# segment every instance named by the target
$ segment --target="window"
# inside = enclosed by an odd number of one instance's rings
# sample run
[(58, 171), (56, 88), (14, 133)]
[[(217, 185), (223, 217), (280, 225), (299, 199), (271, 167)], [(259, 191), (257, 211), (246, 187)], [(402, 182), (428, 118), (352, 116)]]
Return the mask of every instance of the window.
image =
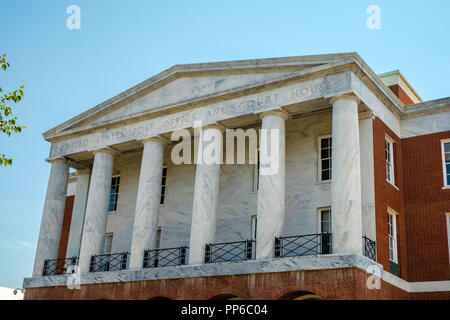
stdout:
[(104, 236), (103, 250), (103, 254), (110, 254), (112, 249), (112, 245), (113, 235), (112, 233), (109, 233)]
[(162, 176), (161, 189), (161, 193), (160, 204), (163, 205), (165, 200), (166, 181), (167, 175), (167, 167), (163, 167)]
[(259, 150), (256, 150), (256, 164), (253, 165), (253, 177), (252, 192), (257, 192), (259, 188), (259, 171), (260, 165)]
[(108, 212), (115, 212), (117, 208), (118, 195), (119, 193), (120, 176), (116, 176), (112, 178), (112, 179), (110, 191), (110, 196)]
[(319, 209), (320, 216), (320, 220), (319, 233), (331, 233), (331, 209), (329, 208), (325, 208), (327, 209)]
[[(395, 263), (398, 263), (397, 243), (397, 239), (396, 218), (396, 213), (392, 212), (388, 212), (388, 226), (389, 248), (389, 260)], [(392, 210), (387, 210), (390, 211)]]
[(160, 227), (157, 228), (156, 239), (156, 248), (160, 249), (158, 248), (160, 248), (161, 240), (161, 236), (162, 228)]
[(332, 231), (331, 211), (330, 207), (324, 208), (319, 209), (319, 228), (318, 233), (323, 235), (319, 236), (320, 244), (319, 249), (321, 254), (328, 254), (332, 253), (332, 240), (330, 235)]
[(385, 151), (386, 171), (386, 177), (387, 181), (391, 183), (393, 185), (395, 185), (394, 168), (394, 150), (393, 145), (394, 147), (394, 142), (390, 137), (386, 136), (385, 141)]
[(319, 175), (319, 181), (327, 181), (331, 180), (332, 176), (332, 140), (331, 136), (328, 136), (319, 138), (319, 162), (318, 166), (319, 170), (318, 169)]
[(450, 187), (450, 139), (449, 139), (442, 141), (442, 149), (443, 165), (444, 183), (444, 187)]
[[(448, 213), (446, 213), (447, 232), (448, 243), (449, 257), (450, 258), (450, 212)], [(449, 260), (449, 265), (450, 263), (450, 259)]]
[(251, 218), (251, 239), (256, 239), (257, 231), (257, 216), (255, 215), (254, 214)]

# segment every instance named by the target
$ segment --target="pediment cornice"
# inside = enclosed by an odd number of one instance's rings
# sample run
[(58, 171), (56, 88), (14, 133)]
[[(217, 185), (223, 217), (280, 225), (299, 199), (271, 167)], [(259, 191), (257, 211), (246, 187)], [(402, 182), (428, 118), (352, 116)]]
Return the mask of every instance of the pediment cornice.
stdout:
[[(254, 93), (260, 91), (278, 87), (293, 82), (311, 79), (325, 75), (350, 70), (360, 77), (362, 81), (367, 82), (370, 89), (377, 91), (377, 94), (390, 109), (400, 116), (404, 111), (403, 105), (356, 53), (349, 53), (345, 54), (324, 55), (239, 61), (181, 65), (176, 65), (81, 114), (48, 131), (43, 134), (45, 139), (49, 141), (56, 141), (76, 135), (84, 134), (107, 127), (113, 127), (144, 119), (149, 119), (201, 106), (221, 100), (225, 100)], [(178, 79), (185, 77), (193, 77), (215, 75), (228, 75), (233, 74), (242, 75), (265, 72), (281, 73), (266, 80), (244, 84), (208, 94), (142, 111), (131, 115), (127, 115), (99, 123), (97, 120), (123, 107), (128, 103), (148, 94), (173, 82)]]

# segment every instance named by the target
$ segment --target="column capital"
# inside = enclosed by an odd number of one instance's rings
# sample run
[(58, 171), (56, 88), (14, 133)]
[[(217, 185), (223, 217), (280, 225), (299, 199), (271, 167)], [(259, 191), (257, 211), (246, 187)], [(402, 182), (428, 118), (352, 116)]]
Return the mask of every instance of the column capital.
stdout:
[(170, 143), (170, 141), (163, 137), (159, 136), (155, 136), (153, 137), (147, 138), (137, 141), (144, 145), (149, 142), (157, 143), (165, 146), (166, 145)]
[(98, 153), (104, 153), (109, 154), (115, 157), (119, 155), (119, 152), (116, 151), (110, 148), (101, 148), (103, 149), (98, 149), (93, 151), (93, 153), (94, 155)]
[(49, 158), (45, 159), (46, 162), (51, 163), (51, 164), (60, 162), (67, 163), (68, 163), (68, 160), (66, 158), (62, 157), (59, 157), (55, 158)]
[(285, 120), (286, 120), (292, 116), (286, 111), (282, 109), (272, 109), (274, 110), (270, 110), (259, 113), (259, 116), (261, 119), (267, 116), (273, 115), (276, 116), (283, 118)]
[(349, 93), (351, 94), (345, 94), (332, 97), (330, 101), (330, 104), (335, 104), (333, 103), (339, 100), (353, 100), (357, 102), (358, 105), (361, 101), (361, 99), (357, 96), (355, 94)]

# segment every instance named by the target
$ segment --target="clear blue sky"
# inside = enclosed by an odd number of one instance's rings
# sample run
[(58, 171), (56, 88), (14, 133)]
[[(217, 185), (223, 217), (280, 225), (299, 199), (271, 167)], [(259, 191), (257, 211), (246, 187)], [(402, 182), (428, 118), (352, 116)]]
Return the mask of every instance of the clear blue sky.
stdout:
[[(180, 1), (70, 0), (48, 1), (2, 0), (0, 12), (0, 53), (6, 52), (12, 67), (8, 72), (0, 72), (0, 86), (4, 89), (13, 89), (24, 83), (25, 99), (14, 107), (17, 115), (27, 128), (23, 133), (7, 138), (0, 134), (0, 152), (16, 158), (13, 167), (0, 168), (0, 286), (21, 287), (23, 278), (31, 275), (50, 166), (44, 160), (48, 155), (50, 145), (42, 138), (41, 133), (175, 64), (345, 52), (357, 51), (376, 73), (400, 69), (425, 101), (450, 96), (450, 40), (450, 2), (446, 0), (420, 1), (381, 1), (377, 0), (331, 1), (242, 1)], [(76, 3), (81, 9), (81, 30), (66, 29), (66, 7)], [(373, 3), (381, 8), (381, 30), (370, 30), (366, 27), (367, 7)]]

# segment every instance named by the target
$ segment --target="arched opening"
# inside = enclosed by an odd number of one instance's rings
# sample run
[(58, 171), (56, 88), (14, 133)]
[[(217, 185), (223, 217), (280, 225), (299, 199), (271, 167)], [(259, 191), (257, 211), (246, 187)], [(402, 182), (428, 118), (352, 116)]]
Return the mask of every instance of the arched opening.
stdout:
[(208, 300), (242, 300), (242, 299), (235, 295), (231, 294), (221, 294), (214, 296)]
[(287, 293), (280, 297), (279, 300), (320, 300), (323, 299), (319, 296), (311, 292), (303, 291), (293, 291), (288, 293)]

